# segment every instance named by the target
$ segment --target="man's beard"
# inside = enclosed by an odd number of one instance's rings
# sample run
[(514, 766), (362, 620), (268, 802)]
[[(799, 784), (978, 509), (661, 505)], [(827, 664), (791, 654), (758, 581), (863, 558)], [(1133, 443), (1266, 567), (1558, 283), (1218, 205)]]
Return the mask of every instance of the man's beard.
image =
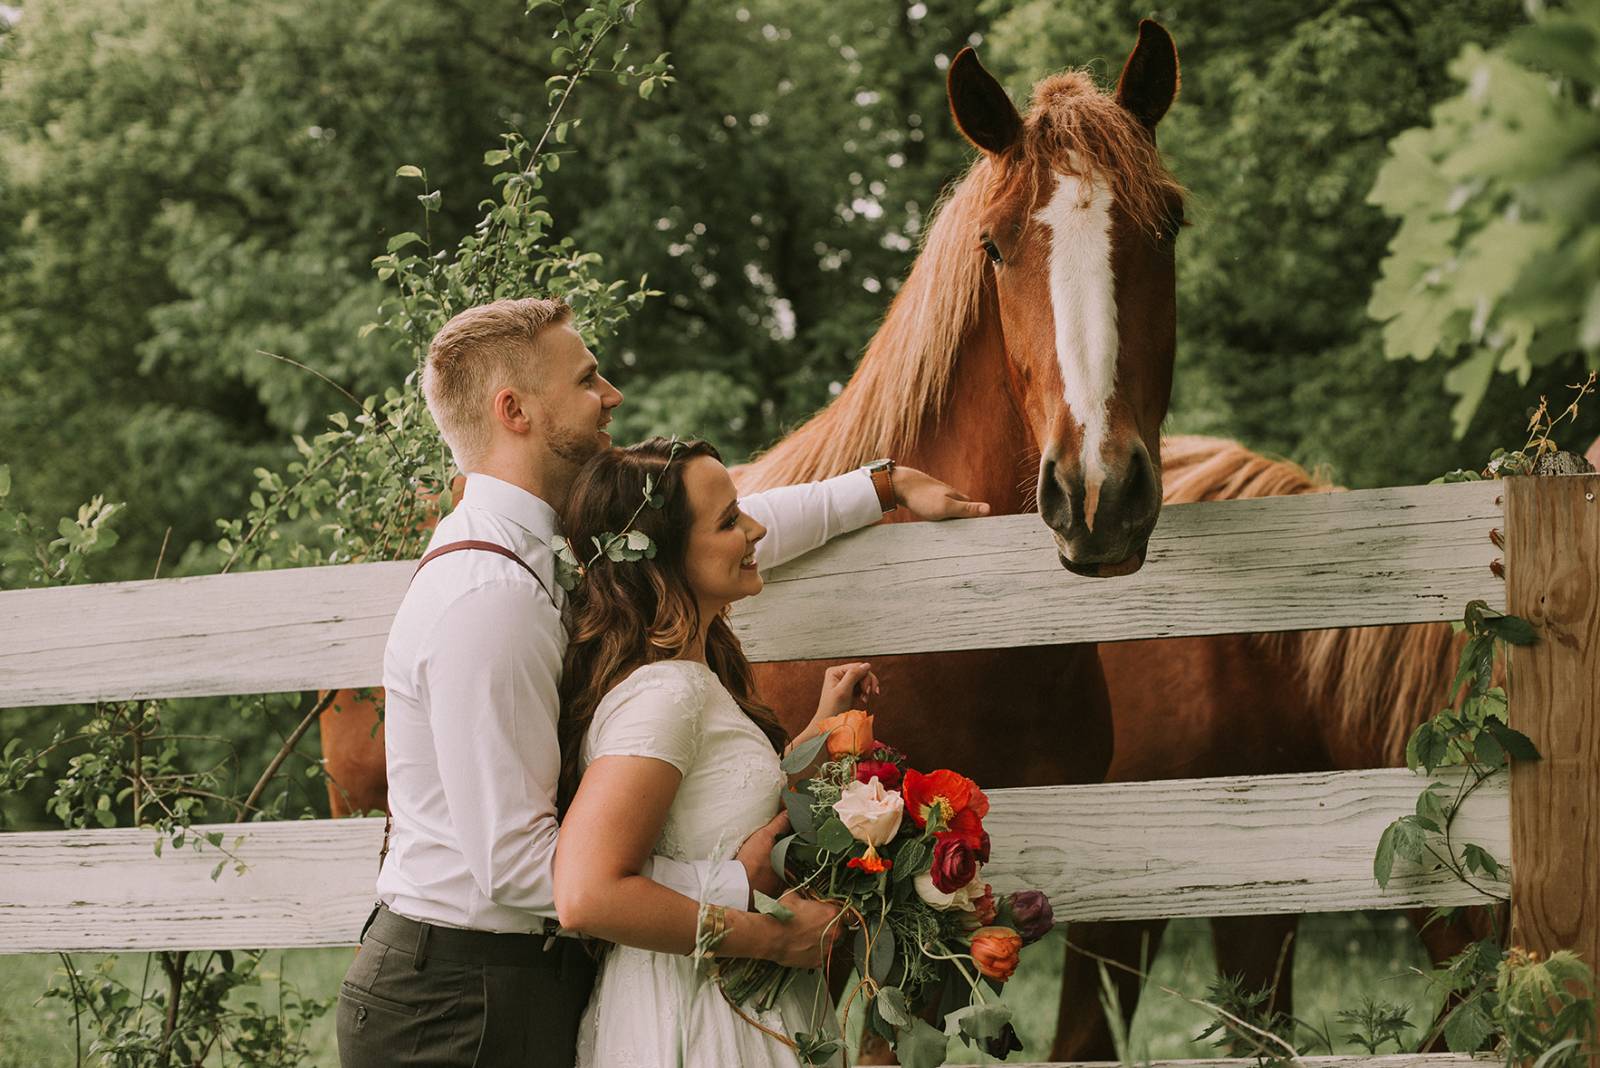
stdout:
[(570, 465), (574, 471), (603, 449), (597, 432), (593, 430), (585, 433), (559, 425), (547, 417), (544, 426), (545, 441), (550, 451)]

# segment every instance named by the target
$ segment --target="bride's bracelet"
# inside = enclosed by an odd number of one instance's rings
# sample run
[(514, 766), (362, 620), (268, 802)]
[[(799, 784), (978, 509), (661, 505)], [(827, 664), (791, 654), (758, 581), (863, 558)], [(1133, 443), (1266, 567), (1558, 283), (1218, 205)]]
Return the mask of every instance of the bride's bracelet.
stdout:
[(726, 907), (718, 904), (704, 903), (699, 910), (696, 938), (693, 957), (696, 961), (712, 958), (728, 935), (729, 925)]

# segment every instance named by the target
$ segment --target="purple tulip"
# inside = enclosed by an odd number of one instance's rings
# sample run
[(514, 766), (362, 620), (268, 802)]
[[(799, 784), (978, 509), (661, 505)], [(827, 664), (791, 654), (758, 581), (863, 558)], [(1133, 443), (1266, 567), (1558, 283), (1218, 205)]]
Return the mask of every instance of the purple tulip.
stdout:
[(1009, 906), (1014, 927), (1022, 937), (1025, 944), (1031, 944), (1038, 941), (1052, 930), (1054, 925), (1053, 910), (1049, 899), (1043, 892), (1035, 890), (1017, 891), (1011, 895)]

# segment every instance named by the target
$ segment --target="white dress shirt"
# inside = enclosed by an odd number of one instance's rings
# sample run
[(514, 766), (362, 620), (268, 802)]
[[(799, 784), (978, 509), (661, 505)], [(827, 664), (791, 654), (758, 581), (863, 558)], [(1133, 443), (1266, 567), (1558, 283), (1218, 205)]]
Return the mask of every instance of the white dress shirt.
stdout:
[[(440, 521), (428, 548), (465, 540), (491, 541), (512, 550), (537, 573), (545, 589), (514, 562), (490, 551), (461, 551), (439, 557), (418, 573), (395, 616), (385, 653), (385, 743), (392, 828), (389, 853), (377, 880), (377, 897), (399, 915), (447, 926), (499, 932), (533, 932), (555, 915), (552, 867), (558, 832), (555, 804), (560, 765), (557, 737), (559, 678), (568, 639), (559, 612), (565, 596), (555, 581), (550, 539), (559, 529), (551, 506), (521, 488), (483, 474), (471, 474), (458, 507)], [(740, 506), (769, 530), (756, 552), (758, 566), (768, 569), (882, 517), (870, 476), (859, 470), (824, 482), (775, 489), (743, 499)], [(643, 874), (680, 893), (743, 909), (749, 900), (748, 880), (740, 863), (684, 863), (656, 855)]]

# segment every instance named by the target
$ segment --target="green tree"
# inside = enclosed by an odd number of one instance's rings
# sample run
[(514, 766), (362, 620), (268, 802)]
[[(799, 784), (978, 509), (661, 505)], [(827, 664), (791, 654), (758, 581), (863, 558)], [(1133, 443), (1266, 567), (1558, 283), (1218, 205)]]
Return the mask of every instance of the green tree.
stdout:
[(1600, 368), (1600, 1), (1578, 0), (1569, 8), (1545, 10), (1498, 47), (1488, 50), (1469, 44), (1448, 68), (1463, 88), (1433, 109), (1430, 123), (1396, 137), (1369, 199), (1401, 220), (1370, 302), (1371, 315), (1385, 321), (1384, 348), (1389, 358), (1426, 360), (1438, 355), (1450, 364), (1444, 385), (1459, 398), (1453, 412), (1458, 433), (1466, 428), (1498, 371), (1528, 383), (1537, 368), (1570, 377), (1580, 362)]

